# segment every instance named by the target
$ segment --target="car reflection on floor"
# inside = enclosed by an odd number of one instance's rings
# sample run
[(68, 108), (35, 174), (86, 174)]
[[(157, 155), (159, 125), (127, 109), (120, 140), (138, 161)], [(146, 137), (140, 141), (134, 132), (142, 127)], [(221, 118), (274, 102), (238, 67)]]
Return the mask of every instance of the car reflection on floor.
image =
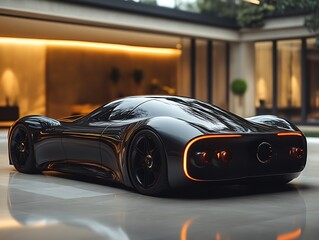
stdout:
[(8, 206), (11, 216), (22, 225), (21, 231), (25, 231), (27, 237), (29, 233), (34, 239), (38, 239), (36, 232), (42, 231), (47, 232), (54, 230), (54, 236), (46, 235), (47, 239), (56, 239), (60, 236), (68, 236), (68, 239), (90, 238), (101, 239), (179, 239), (183, 240), (196, 239), (220, 239), (252, 239), (257, 236), (262, 239), (293, 240), (302, 236), (306, 222), (306, 206), (304, 200), (295, 186), (291, 184), (282, 189), (269, 190), (253, 189), (237, 186), (221, 187), (216, 190), (206, 189), (190, 192), (180, 192), (165, 198), (157, 198), (144, 196), (133, 192), (90, 182), (80, 183), (63, 175), (46, 174), (41, 176), (32, 176), (14, 172), (10, 174), (8, 189)]

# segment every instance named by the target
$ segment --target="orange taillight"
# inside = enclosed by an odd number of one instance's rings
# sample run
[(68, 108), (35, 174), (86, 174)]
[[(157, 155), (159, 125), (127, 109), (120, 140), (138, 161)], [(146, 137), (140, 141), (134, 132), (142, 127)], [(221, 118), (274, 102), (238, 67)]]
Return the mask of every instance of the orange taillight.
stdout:
[(299, 132), (280, 132), (282, 133), (277, 133), (277, 136), (301, 136), (303, 135)]
[[(191, 177), (188, 171), (187, 166), (187, 160), (188, 152), (192, 144), (193, 144), (198, 141), (205, 139), (225, 138), (235, 138), (243, 136), (239, 134), (218, 134), (214, 135), (206, 135), (197, 137), (193, 139), (186, 145), (183, 156), (183, 168), (185, 176), (189, 179), (195, 181), (205, 181)], [(216, 153), (218, 155), (219, 152), (219, 158), (220, 160), (224, 159), (224, 160), (229, 156), (228, 152), (224, 151), (220, 151)], [(204, 154), (207, 159), (207, 153), (203, 154), (203, 152), (199, 152), (202, 153), (199, 155), (204, 156)]]

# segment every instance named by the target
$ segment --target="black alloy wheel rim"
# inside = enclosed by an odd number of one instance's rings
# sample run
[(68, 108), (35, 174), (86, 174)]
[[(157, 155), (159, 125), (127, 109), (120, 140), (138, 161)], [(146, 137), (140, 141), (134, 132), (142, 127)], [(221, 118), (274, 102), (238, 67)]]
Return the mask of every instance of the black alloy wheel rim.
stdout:
[(136, 180), (139, 185), (145, 189), (149, 189), (155, 185), (160, 176), (162, 162), (161, 157), (161, 153), (160, 149), (158, 145), (158, 140), (152, 134), (144, 133), (137, 137), (133, 143), (133, 148), (131, 153), (132, 169), (131, 167), (132, 173), (132, 177)]
[(22, 127), (17, 127), (14, 131), (13, 136), (12, 134), (11, 151), (12, 161), (20, 167), (22, 167), (26, 164), (31, 152), (30, 148), (30, 144), (27, 130)]

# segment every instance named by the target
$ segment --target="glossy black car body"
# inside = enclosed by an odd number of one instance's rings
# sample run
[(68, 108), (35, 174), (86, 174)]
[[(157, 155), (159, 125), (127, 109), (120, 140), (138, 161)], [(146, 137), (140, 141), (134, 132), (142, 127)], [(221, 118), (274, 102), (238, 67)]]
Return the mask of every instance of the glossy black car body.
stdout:
[(246, 180), (252, 183), (265, 182), (285, 183), (298, 176), (305, 166), (307, 149), (305, 137), (296, 126), (283, 119), (272, 116), (259, 116), (245, 119), (206, 103), (189, 98), (169, 96), (139, 96), (120, 99), (109, 103), (84, 116), (78, 116), (57, 120), (41, 116), (25, 116), (14, 123), (9, 132), (9, 160), (19, 171), (27, 173), (34, 173), (46, 170), (85, 174), (108, 179), (132, 186), (144, 194), (156, 195), (166, 191), (168, 187), (181, 187), (197, 182), (235, 182)]

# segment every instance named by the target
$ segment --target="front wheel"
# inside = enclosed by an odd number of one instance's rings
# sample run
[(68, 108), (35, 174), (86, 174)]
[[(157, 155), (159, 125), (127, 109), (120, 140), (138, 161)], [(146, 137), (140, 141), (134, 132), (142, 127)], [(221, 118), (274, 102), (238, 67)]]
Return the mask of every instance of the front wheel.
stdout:
[(129, 148), (128, 157), (128, 161), (129, 173), (133, 186), (141, 193), (147, 195), (160, 195), (164, 193), (168, 188), (167, 167), (167, 163), (165, 151), (162, 143), (156, 133), (150, 130), (140, 130), (133, 138)]
[(26, 173), (39, 173), (40, 171), (36, 168), (35, 163), (33, 143), (30, 133), (27, 128), (27, 127), (22, 124), (17, 124), (14, 128), (11, 134), (9, 141), (9, 156), (10, 160), (14, 166), (19, 172)]

